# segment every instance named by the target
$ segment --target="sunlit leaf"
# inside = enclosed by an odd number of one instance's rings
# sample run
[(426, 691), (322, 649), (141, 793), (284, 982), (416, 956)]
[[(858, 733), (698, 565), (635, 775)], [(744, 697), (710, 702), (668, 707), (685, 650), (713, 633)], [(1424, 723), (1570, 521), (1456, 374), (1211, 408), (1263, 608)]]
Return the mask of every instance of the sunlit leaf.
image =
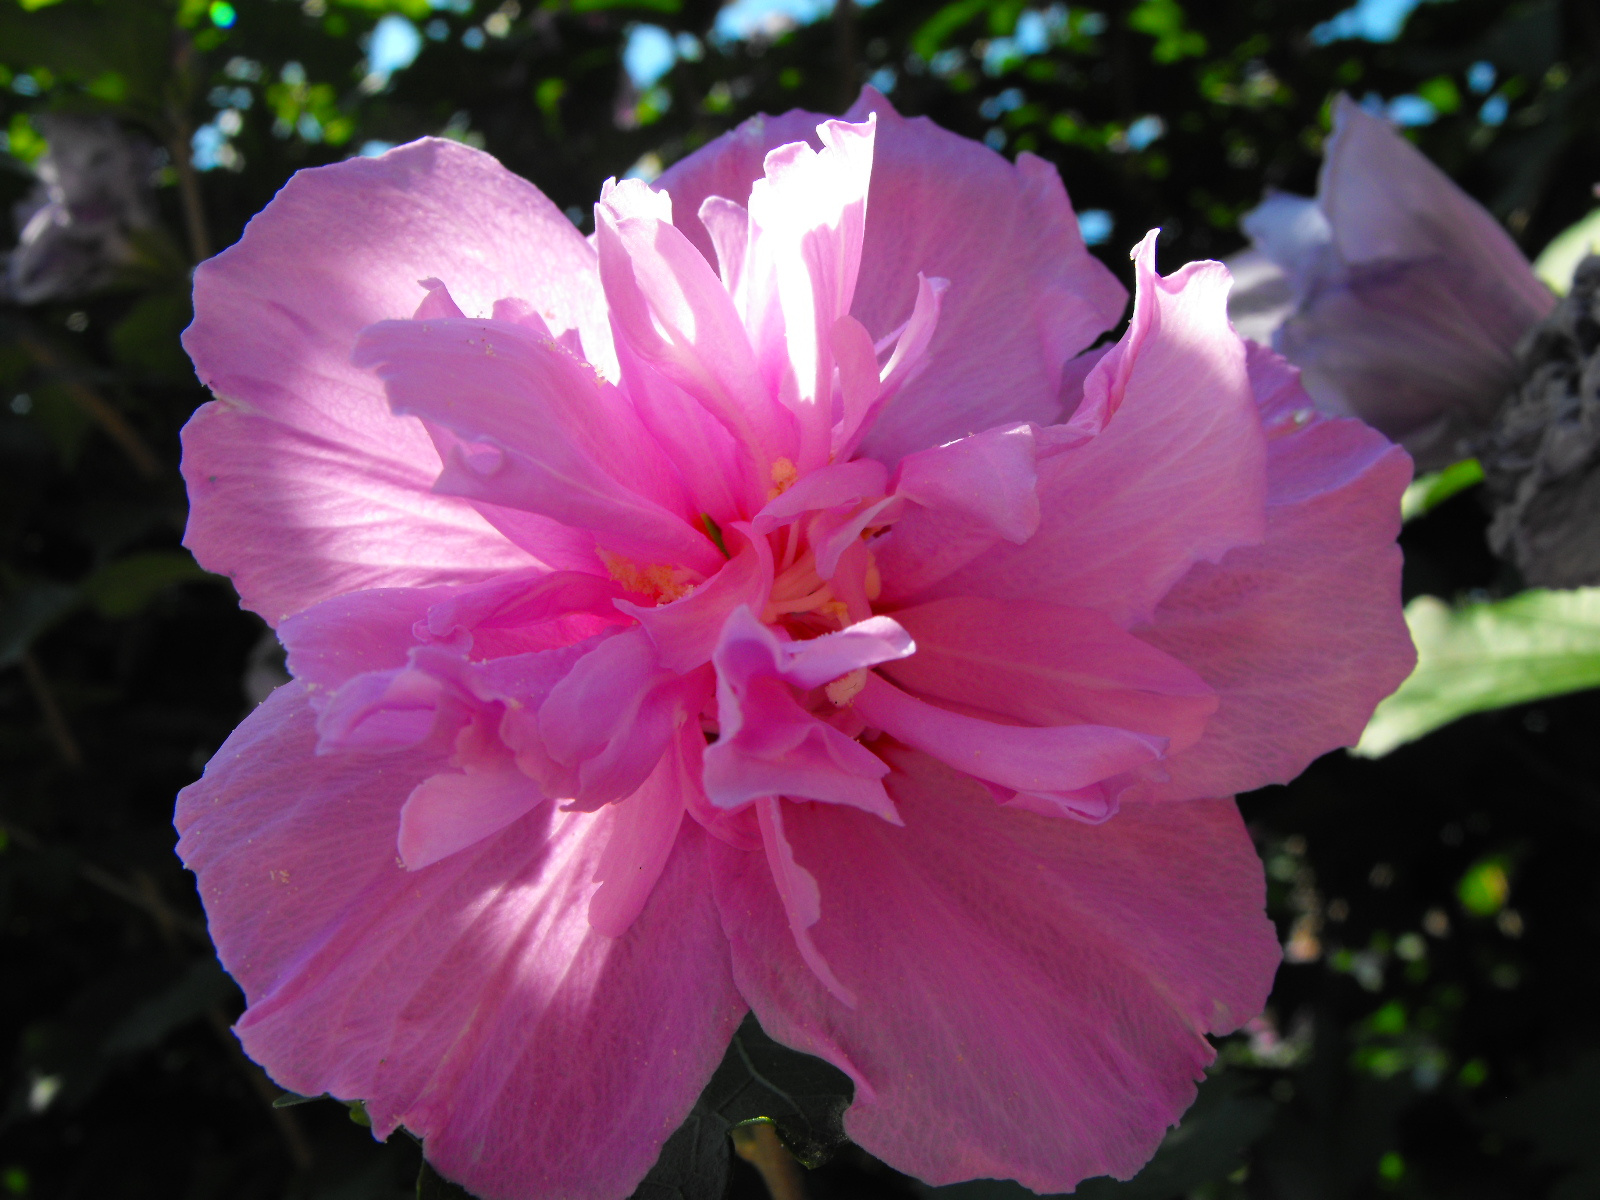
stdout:
[(422, 20), (431, 15), (435, 7), (426, 0), (335, 0), (342, 7), (356, 9), (376, 13), (396, 12), (416, 20)]
[(1379, 705), (1354, 753), (1376, 758), (1463, 716), (1600, 685), (1600, 587), (1566, 591), (1529, 590), (1505, 600), (1465, 604), (1454, 608), (1431, 596), (1418, 597), (1406, 607), (1406, 618), (1419, 653), (1418, 667), (1399, 689)]
[(1186, 28), (1184, 10), (1176, 0), (1142, 0), (1127, 16), (1128, 27), (1155, 38), (1157, 42), (1151, 52), (1152, 59), (1159, 63), (1175, 62), (1184, 58), (1204, 55), (1209, 45), (1202, 34)]
[(681, 0), (572, 0), (571, 9), (574, 13), (585, 13), (613, 9), (641, 9), (668, 14), (674, 14), (680, 11), (682, 6)]
[(912, 50), (924, 59), (931, 59), (956, 32), (990, 7), (992, 0), (957, 0), (939, 9), (921, 25), (913, 35), (910, 42)]
[(1424, 514), (1460, 492), (1481, 482), (1485, 478), (1481, 465), (1476, 458), (1455, 463), (1439, 471), (1418, 476), (1402, 495), (1401, 504), (1402, 521), (1409, 521)]
[(1557, 293), (1563, 295), (1570, 289), (1574, 272), (1584, 257), (1600, 249), (1600, 208), (1596, 208), (1585, 217), (1556, 236), (1535, 259), (1533, 266), (1535, 274)]

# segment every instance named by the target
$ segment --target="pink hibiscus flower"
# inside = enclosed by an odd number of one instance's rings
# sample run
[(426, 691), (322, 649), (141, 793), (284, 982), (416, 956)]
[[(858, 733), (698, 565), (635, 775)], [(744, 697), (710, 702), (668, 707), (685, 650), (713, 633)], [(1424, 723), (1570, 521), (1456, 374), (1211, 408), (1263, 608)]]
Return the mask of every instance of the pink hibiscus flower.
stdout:
[(220, 954), (250, 1002), (237, 1028), (248, 1052), (288, 1089), (364, 1100), (380, 1137), (404, 1124), (440, 1171), (486, 1197), (625, 1197), (690, 1108), (748, 1008), (775, 1039), (838, 1064), (856, 1083), (847, 1133), (892, 1165), (936, 1184), (991, 1175), (1058, 1192), (1091, 1175), (1135, 1173), (1194, 1096), (1211, 1044), (1261, 1010), (1279, 957), (1258, 862), (1230, 795), (1293, 776), (1325, 749), (1348, 743), (1413, 662), (1398, 603), (1397, 498), (1410, 475), (1406, 455), (1358, 422), (1313, 416), (1291, 370), (1236, 338), (1225, 319), (1226, 271), (1212, 262), (1157, 276), (1152, 236), (1139, 247), (1132, 326), (1113, 348), (1074, 358), (1122, 314), (1126, 293), (1086, 251), (1057, 173), (899, 116), (870, 90), (843, 121), (802, 113), (750, 121), (662, 177), (606, 186), (592, 244), (539, 192), (480, 153), (436, 139), (297, 175), (231, 249), (200, 268), (187, 347), (216, 398), (185, 429), (191, 549), (279, 629), (294, 676), (245, 721), (179, 801), (180, 854), (196, 873)]

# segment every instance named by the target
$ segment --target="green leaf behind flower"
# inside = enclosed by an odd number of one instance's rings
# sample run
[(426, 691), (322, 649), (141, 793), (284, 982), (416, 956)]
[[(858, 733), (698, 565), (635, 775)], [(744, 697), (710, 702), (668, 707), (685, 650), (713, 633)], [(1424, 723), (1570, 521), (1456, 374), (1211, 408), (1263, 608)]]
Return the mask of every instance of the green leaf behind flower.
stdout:
[(1600, 686), (1600, 587), (1567, 591), (1529, 590), (1505, 600), (1471, 603), (1454, 608), (1431, 596), (1418, 597), (1407, 606), (1405, 615), (1420, 656), (1417, 668), (1393, 695), (1379, 705), (1353, 753), (1374, 759), (1465, 715)]
[(737, 1126), (762, 1119), (772, 1122), (785, 1146), (808, 1168), (822, 1164), (845, 1140), (841, 1119), (853, 1096), (853, 1084), (845, 1074), (829, 1064), (780, 1045), (766, 1035), (752, 1014), (739, 1026), (720, 1065), (683, 1126), (668, 1139), (657, 1163), (635, 1193), (634, 1200), (696, 1200), (721, 1196), (727, 1185), (731, 1147), (728, 1133)]

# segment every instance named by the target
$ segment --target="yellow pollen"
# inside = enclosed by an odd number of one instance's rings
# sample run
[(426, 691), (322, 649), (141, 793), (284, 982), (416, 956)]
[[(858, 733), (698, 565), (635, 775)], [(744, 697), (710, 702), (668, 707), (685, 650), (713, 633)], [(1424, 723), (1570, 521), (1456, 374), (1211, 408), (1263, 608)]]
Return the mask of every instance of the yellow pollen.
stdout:
[(648, 564), (642, 567), (623, 557), (599, 548), (597, 553), (613, 579), (629, 591), (644, 595), (652, 599), (657, 606), (682, 598), (694, 590), (694, 585), (684, 579), (681, 569), (665, 564)]
[(771, 471), (772, 488), (768, 490), (768, 500), (772, 499), (783, 493), (797, 481), (798, 473), (794, 463), (786, 457), (780, 457), (772, 464)]
[(868, 672), (863, 668), (857, 668), (826, 685), (825, 693), (830, 701), (837, 707), (848, 706), (864, 689)]

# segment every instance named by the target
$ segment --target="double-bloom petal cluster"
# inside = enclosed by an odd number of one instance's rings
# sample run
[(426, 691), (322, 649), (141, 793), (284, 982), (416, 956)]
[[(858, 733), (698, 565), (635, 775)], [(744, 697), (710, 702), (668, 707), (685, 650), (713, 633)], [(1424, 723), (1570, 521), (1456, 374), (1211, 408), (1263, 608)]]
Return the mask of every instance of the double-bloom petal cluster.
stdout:
[(1015, 164), (922, 121), (905, 121), (870, 91), (843, 121), (799, 113), (749, 122), (648, 185), (608, 184), (589, 241), (538, 192), (477, 151), (435, 140), (296, 176), (232, 249), (200, 268), (188, 348), (216, 397), (185, 430), (191, 548), (279, 630), (294, 677), (249, 717), (179, 802), (180, 852), (196, 873), (221, 955), (250, 1000), (238, 1029), (248, 1052), (290, 1089), (363, 1099), (379, 1134), (405, 1124), (441, 1171), (487, 1197), (624, 1197), (693, 1103), (748, 1008), (777, 1039), (834, 1062), (856, 1082), (847, 1132), (890, 1163), (933, 1182), (1002, 1175), (1047, 1192), (1138, 1168), (1192, 1098), (1210, 1043), (1261, 1010), (1278, 957), (1257, 859), (1230, 795), (1295, 775), (1317, 753), (1356, 740), (1371, 709), (1411, 668), (1393, 541), (1407, 457), (1360, 423), (1314, 416), (1290, 368), (1228, 327), (1224, 268), (1200, 263), (1160, 278), (1145, 240), (1130, 328), (1116, 345), (1083, 353), (1124, 311), (1125, 291), (1086, 251), (1054, 168), (1025, 154)]

